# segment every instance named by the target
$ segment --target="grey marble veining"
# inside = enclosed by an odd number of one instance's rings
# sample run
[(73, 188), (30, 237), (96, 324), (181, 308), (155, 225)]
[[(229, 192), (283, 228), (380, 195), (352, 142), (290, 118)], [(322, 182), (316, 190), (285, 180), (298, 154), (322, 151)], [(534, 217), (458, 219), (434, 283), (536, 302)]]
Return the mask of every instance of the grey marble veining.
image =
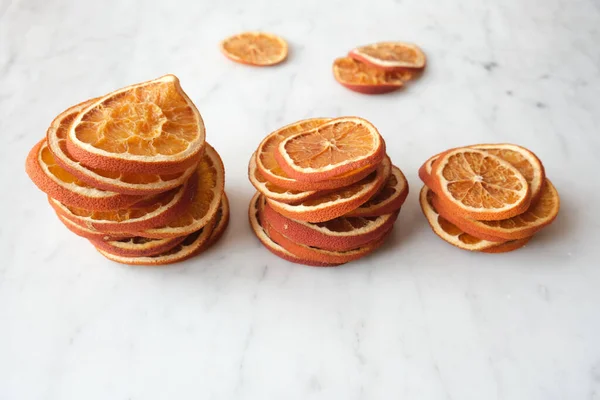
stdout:
[[(600, 138), (600, 8), (596, 0), (416, 1), (172, 1), (159, 3), (142, 1), (0, 0), (0, 148), (2, 195), (0, 203), (0, 399), (154, 399), (177, 398), (228, 399), (502, 399), (519, 400), (600, 399), (600, 272), (598, 259)], [(27, 178), (23, 166), (27, 151), (40, 139), (54, 116), (73, 103), (167, 73), (177, 74), (206, 121), (208, 139), (224, 158), (232, 210), (230, 228), (218, 245), (202, 256), (169, 268), (132, 268), (107, 262), (87, 243), (64, 229), (42, 195)], [(247, 206), (253, 190), (246, 177), (247, 161), (264, 134), (301, 117), (357, 115), (370, 119), (384, 134), (392, 160), (405, 171), (412, 189), (391, 240), (373, 256), (337, 269), (317, 269), (290, 264), (269, 254), (251, 234), (247, 221)], [(547, 173), (561, 193), (562, 209), (557, 221), (522, 250), (506, 255), (467, 254), (444, 243), (431, 232), (419, 209), (417, 168), (431, 155), (448, 147), (481, 142), (513, 142), (532, 148), (545, 163)], [(347, 91), (332, 79), (331, 62), (354, 46), (381, 40), (415, 41), (427, 52), (429, 64), (423, 78), (399, 92), (373, 98)], [(292, 48), (288, 62), (273, 68), (252, 68), (230, 62), (219, 53), (218, 41), (231, 34), (258, 28), (285, 36)]]

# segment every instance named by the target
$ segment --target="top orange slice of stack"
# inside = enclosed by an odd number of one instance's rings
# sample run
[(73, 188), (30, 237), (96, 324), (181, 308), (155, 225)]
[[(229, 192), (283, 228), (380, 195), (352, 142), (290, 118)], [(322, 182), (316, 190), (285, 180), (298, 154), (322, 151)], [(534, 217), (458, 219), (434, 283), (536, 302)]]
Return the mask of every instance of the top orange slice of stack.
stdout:
[(75, 117), (69, 128), (67, 135), (67, 150), (72, 157), (87, 167), (119, 172), (168, 174), (184, 171), (197, 163), (198, 157), (203, 150), (205, 141), (205, 128), (201, 117), (195, 106), (180, 86), (178, 78), (172, 75), (167, 75), (158, 79), (123, 88), (98, 99), (87, 106)]

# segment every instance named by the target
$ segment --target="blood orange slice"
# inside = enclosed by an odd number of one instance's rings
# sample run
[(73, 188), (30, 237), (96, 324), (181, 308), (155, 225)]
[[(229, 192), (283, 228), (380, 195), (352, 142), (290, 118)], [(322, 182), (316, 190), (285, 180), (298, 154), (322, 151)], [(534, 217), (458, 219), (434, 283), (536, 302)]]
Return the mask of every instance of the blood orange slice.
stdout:
[(314, 262), (302, 259), (296, 256), (271, 239), (263, 226), (263, 219), (261, 213), (261, 207), (264, 206), (264, 197), (257, 191), (250, 202), (248, 213), (250, 226), (256, 236), (263, 245), (265, 247), (273, 254), (281, 258), (294, 263), (323, 267), (332, 266), (338, 265), (319, 262)]
[(324, 180), (366, 167), (379, 164), (385, 156), (385, 142), (377, 130), (370, 122), (358, 117), (342, 117), (330, 121), (315, 128), (286, 138), (278, 146), (275, 156), (281, 168), (292, 178), (311, 182)]
[(165, 239), (153, 239), (141, 237), (131, 237), (125, 239), (109, 241), (104, 241), (100, 240), (96, 241), (91, 241), (96, 248), (114, 256), (131, 257), (146, 257), (153, 256), (167, 252), (185, 240), (186, 237)]
[(273, 34), (260, 32), (247, 32), (232, 36), (222, 41), (220, 47), (223, 54), (228, 58), (236, 62), (256, 66), (269, 66), (281, 63), (287, 57), (288, 51), (288, 46), (285, 40)]
[(54, 157), (57, 164), (76, 178), (94, 188), (130, 195), (147, 195), (156, 194), (170, 190), (182, 185), (195, 170), (195, 164), (185, 171), (171, 174), (154, 174), (117, 172), (85, 167), (68, 154), (66, 140), (69, 127), (79, 112), (98, 99), (94, 99), (72, 107), (57, 116), (47, 131), (46, 137), (48, 146)]
[(368, 201), (374, 194), (378, 192), (388, 178), (391, 172), (391, 161), (386, 157), (380, 164), (377, 170), (362, 180), (349, 186), (333, 192), (329, 193), (307, 200), (295, 205), (286, 204), (269, 199), (267, 199), (268, 204), (277, 212), (292, 219), (316, 223), (330, 220), (343, 215), (353, 210)]
[(140, 196), (123, 195), (118, 193), (97, 189), (81, 181), (58, 165), (53, 155), (49, 150), (45, 138), (31, 149), (26, 162), (26, 170), (29, 176), (39, 189), (66, 205), (94, 210), (109, 210), (123, 208), (140, 200)]
[(419, 199), (422, 211), (435, 234), (448, 243), (454, 246), (465, 250), (474, 251), (481, 251), (499, 245), (499, 242), (494, 242), (481, 239), (468, 234), (463, 231), (439, 215), (432, 202), (434, 194), (426, 185), (421, 190)]
[(397, 217), (397, 212), (376, 217), (339, 217), (332, 220), (316, 224), (290, 219), (275, 212), (267, 203), (264, 208), (264, 219), (271, 227), (295, 242), (305, 245), (332, 251), (346, 251), (357, 248), (379, 238), (391, 228)]
[(365, 63), (377, 69), (388, 71), (393, 71), (402, 70), (408, 68), (414, 68), (419, 69), (424, 67), (426, 62), (426, 57), (422, 50), (417, 46), (413, 44), (400, 42), (382, 42), (359, 47), (354, 49), (349, 52), (349, 56), (357, 60)]
[(178, 79), (173, 75), (167, 75), (158, 79), (134, 85), (112, 92), (89, 105), (76, 116), (69, 128), (67, 136), (67, 148), (70, 155), (87, 167), (127, 173), (166, 174), (181, 172), (196, 164), (198, 155), (202, 152), (205, 141), (205, 130), (203, 121), (196, 107), (182, 89)]
[(376, 217), (382, 215), (393, 213), (399, 210), (406, 199), (409, 192), (409, 188), (407, 180), (401, 170), (395, 166), (392, 166), (391, 173), (387, 181), (383, 186), (380, 191), (365, 203), (346, 214), (346, 217)]
[(433, 190), (438, 194), (440, 201), (445, 203), (455, 211), (457, 215), (466, 216), (480, 220), (496, 220), (509, 218), (526, 211), (530, 204), (531, 194), (527, 181), (521, 173), (509, 163), (484, 151), (462, 148), (448, 151), (442, 154), (433, 165), (432, 175), (434, 182)]
[(340, 84), (349, 89), (356, 92), (366, 94), (382, 94), (391, 92), (400, 89), (406, 81), (412, 79), (413, 73), (409, 71), (390, 72), (381, 70), (351, 58), (347, 57), (336, 59), (333, 64), (333, 73), (335, 78)]

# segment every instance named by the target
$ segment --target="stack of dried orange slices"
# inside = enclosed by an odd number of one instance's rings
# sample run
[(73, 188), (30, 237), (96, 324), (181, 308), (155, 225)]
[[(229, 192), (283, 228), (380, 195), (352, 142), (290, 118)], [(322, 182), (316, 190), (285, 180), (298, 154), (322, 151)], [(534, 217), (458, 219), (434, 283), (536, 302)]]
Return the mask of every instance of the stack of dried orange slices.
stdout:
[(422, 50), (414, 44), (399, 42), (381, 42), (355, 48), (349, 52), (348, 56), (336, 59), (333, 64), (333, 73), (335, 78), (340, 84), (353, 91), (366, 94), (381, 94), (390, 92), (400, 89), (407, 82), (416, 78), (425, 69), (426, 57)]
[(88, 239), (105, 257), (120, 263), (136, 265), (162, 265), (184, 260), (200, 253), (219, 238), (227, 227), (229, 216), (228, 200), (224, 192), (224, 168), (218, 153), (205, 140), (205, 127), (199, 112), (180, 86), (179, 80), (172, 74), (157, 79), (130, 86), (69, 108), (56, 117), (47, 131), (46, 137), (34, 146), (27, 157), (26, 170), (33, 182), (48, 195), (49, 202), (64, 225), (74, 233)]
[(318, 118), (299, 121), (278, 129), (266, 137), (252, 156), (249, 165), (249, 178), (257, 191), (250, 204), (249, 215), (251, 227), (264, 246), (276, 255), (293, 262), (318, 266), (331, 266), (343, 264), (369, 254), (381, 245), (390, 232), (408, 193), (408, 184), (401, 170), (393, 165), (387, 156), (384, 141), (375, 127), (368, 121), (355, 117), (344, 117), (336, 119)]
[(536, 155), (527, 149), (513, 144), (481, 144), (449, 150), (427, 160), (419, 170), (419, 175), (425, 184), (420, 192), (420, 202), (422, 210), (434, 232), (445, 241), (461, 249), (491, 253), (498, 253), (512, 251), (524, 246), (538, 231), (552, 223), (558, 214), (560, 203), (558, 192), (546, 176), (543, 165)]

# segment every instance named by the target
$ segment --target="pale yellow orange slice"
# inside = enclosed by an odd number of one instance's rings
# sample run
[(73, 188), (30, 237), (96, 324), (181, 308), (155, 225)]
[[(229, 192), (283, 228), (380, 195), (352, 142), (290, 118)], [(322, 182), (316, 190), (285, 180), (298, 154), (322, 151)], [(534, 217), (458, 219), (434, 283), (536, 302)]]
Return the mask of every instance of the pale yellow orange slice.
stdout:
[(227, 58), (240, 63), (256, 66), (269, 66), (281, 63), (287, 57), (288, 51), (288, 46), (285, 40), (280, 37), (273, 34), (261, 32), (246, 32), (229, 37), (222, 41), (220, 46), (222, 52)]
[(391, 71), (402, 70), (408, 68), (414, 68), (419, 69), (424, 67), (426, 62), (426, 57), (422, 50), (414, 44), (401, 42), (381, 42), (355, 48), (349, 52), (349, 56), (372, 66), (375, 68), (386, 71)]

